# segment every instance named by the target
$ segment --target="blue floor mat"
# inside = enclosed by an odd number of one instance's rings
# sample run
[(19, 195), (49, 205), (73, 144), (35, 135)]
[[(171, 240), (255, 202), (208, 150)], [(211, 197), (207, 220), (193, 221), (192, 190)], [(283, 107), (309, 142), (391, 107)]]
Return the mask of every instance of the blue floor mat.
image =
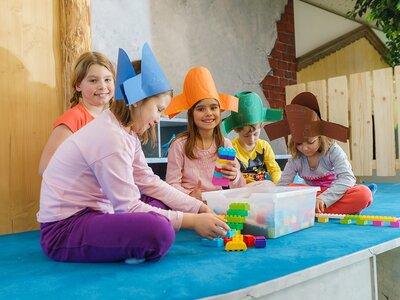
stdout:
[[(250, 248), (245, 252), (226, 252), (221, 248), (209, 248), (200, 245), (200, 237), (192, 232), (184, 231), (179, 232), (174, 244), (166, 256), (160, 262), (131, 265), (123, 263), (62, 263), (49, 260), (41, 251), (38, 231), (0, 236), (0, 299), (53, 299), (57, 298), (106, 299), (192, 299), (227, 293), (239, 289), (247, 287), (299, 271), (367, 248), (400, 237), (400, 229), (396, 228), (352, 225), (340, 225), (336, 220), (328, 223), (316, 223), (313, 227), (275, 239), (267, 239), (267, 248), (261, 249)], [(379, 184), (373, 205), (363, 212), (364, 215), (383, 215), (400, 217), (400, 184)]]

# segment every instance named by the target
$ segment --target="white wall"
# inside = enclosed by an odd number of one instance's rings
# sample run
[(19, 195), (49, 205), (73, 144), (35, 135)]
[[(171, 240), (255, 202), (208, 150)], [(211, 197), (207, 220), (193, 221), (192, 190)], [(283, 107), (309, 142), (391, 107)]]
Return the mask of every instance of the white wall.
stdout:
[[(120, 47), (126, 50), (131, 59), (140, 59), (141, 47), (145, 41), (149, 42), (158, 60), (170, 81), (176, 94), (181, 92), (185, 75), (191, 67), (201, 65), (210, 69), (219, 92), (234, 94), (244, 90), (248, 90), (258, 93), (264, 101), (264, 106), (269, 107), (259, 84), (263, 80), (270, 69), (267, 56), (271, 52), (277, 37), (276, 24), (284, 10), (287, 0), (141, 0), (92, 0), (92, 33), (93, 49), (103, 53), (116, 63), (118, 48)], [(286, 148), (281, 141), (272, 143), (273, 148), (279, 153), (285, 152)], [(264, 132), (262, 138), (266, 137)]]
[(116, 1), (98, 0), (92, 0), (92, 6), (93, 49), (102, 52), (115, 62), (119, 46), (124, 48), (132, 58), (140, 58), (140, 48), (145, 41), (149, 42), (172, 85), (177, 93), (181, 91), (184, 77), (191, 66), (202, 65), (210, 69), (220, 92), (233, 94), (245, 90), (251, 90), (262, 94), (259, 84), (265, 77), (270, 68), (268, 64), (267, 56), (274, 45), (277, 36), (276, 25), (286, 4), (287, 0), (197, 0), (193, 1), (175, 0), (120, 0)]

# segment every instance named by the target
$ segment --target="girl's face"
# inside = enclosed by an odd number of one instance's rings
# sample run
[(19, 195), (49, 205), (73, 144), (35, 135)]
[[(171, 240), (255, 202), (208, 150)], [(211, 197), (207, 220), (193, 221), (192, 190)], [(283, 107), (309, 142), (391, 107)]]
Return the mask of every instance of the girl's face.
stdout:
[(260, 124), (256, 124), (258, 125), (248, 126), (244, 126), (238, 133), (238, 138), (240, 143), (250, 147), (254, 147), (256, 143), (260, 136), (261, 128)]
[(143, 101), (138, 101), (135, 111), (135, 116), (137, 121), (131, 127), (132, 131), (139, 134), (143, 134), (147, 130), (160, 122), (160, 118), (162, 113), (169, 104), (171, 100), (171, 94), (169, 92), (150, 97)]
[(90, 66), (86, 75), (80, 83), (75, 86), (77, 91), (81, 92), (84, 104), (92, 106), (103, 106), (107, 104), (114, 94), (114, 85), (115, 85), (112, 73), (105, 67), (97, 64), (94, 64)]
[(197, 103), (193, 111), (193, 116), (194, 122), (197, 127), (200, 131), (203, 130), (207, 131), (208, 130), (212, 130), (219, 125), (221, 117), (219, 102), (215, 99), (203, 99)]
[(318, 136), (314, 137), (312, 137), (308, 138), (308, 140), (302, 143), (295, 143), (297, 150), (299, 151), (303, 154), (308, 157), (310, 157), (316, 154), (320, 146), (320, 137)]

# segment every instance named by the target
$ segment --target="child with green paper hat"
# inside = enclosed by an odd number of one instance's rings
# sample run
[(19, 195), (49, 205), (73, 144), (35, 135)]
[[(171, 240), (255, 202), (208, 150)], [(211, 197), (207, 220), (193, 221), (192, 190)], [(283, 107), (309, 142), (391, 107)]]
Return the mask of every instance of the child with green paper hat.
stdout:
[(276, 184), (279, 180), (281, 176), (281, 170), (275, 159), (275, 156), (272, 148), (267, 141), (260, 139), (260, 133), (263, 122), (270, 121), (277, 121), (282, 119), (282, 110), (278, 109), (268, 109), (263, 107), (261, 98), (255, 93), (246, 91), (234, 95), (239, 98), (238, 112), (231, 112), (231, 115), (223, 120), (221, 124), (221, 128), (224, 135), (228, 134), (232, 129), (239, 135), (231, 142), (236, 151), (236, 156), (240, 164), (241, 172), (247, 183), (255, 182), (268, 179), (268, 172), (273, 183)]

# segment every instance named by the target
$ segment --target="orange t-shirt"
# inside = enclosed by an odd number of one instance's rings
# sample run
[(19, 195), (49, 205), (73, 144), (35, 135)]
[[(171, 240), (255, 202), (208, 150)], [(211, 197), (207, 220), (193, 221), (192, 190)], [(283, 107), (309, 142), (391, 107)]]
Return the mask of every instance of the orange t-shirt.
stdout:
[(94, 118), (86, 109), (83, 105), (84, 104), (80, 103), (68, 110), (56, 120), (53, 124), (53, 129), (58, 126), (60, 125), (64, 125), (66, 126), (74, 133), (94, 119)]

